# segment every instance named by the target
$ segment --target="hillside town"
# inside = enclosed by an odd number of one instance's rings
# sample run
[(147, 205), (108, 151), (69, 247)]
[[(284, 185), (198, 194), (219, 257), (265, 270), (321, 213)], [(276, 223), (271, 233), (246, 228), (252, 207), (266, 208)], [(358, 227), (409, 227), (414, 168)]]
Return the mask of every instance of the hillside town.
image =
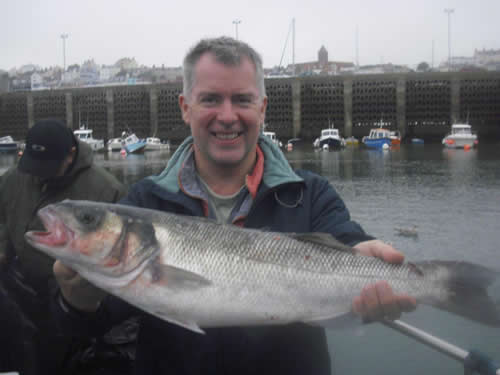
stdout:
[[(89, 58), (80, 65), (76, 64), (70, 65), (65, 69), (59, 66), (47, 67), (41, 67), (35, 64), (27, 64), (17, 68), (12, 68), (9, 72), (0, 70), (0, 92), (31, 91), (93, 86), (150, 84), (182, 82), (182, 67), (148, 66), (141, 65), (132, 57), (126, 57), (119, 59), (114, 65), (101, 65)], [(306, 76), (379, 74), (422, 72), (473, 71), (500, 71), (500, 49), (481, 50), (475, 49), (473, 56), (455, 56), (450, 58), (450, 67), (447, 60), (435, 67), (427, 62), (421, 62), (415, 68), (389, 63), (373, 65), (358, 65), (352, 62), (330, 60), (326, 48), (322, 45), (318, 52), (318, 57), (316, 61), (297, 63), (265, 69), (266, 78), (283, 78), (297, 76)]]

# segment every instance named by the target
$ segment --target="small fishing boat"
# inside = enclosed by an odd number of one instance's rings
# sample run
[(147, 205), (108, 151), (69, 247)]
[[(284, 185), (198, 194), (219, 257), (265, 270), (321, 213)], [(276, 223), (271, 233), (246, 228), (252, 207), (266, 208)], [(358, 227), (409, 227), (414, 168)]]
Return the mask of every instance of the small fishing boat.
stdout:
[(399, 131), (397, 130), (393, 131), (390, 131), (391, 146), (392, 145), (400, 145), (401, 143), (401, 135)]
[(282, 147), (282, 143), (277, 139), (276, 134), (275, 132), (269, 131), (264, 131), (263, 134), (269, 138), (276, 146), (281, 147)]
[(165, 143), (161, 142), (160, 138), (154, 137), (149, 137), (147, 138), (146, 139), (146, 150), (166, 150), (170, 149), (170, 146), (168, 142)]
[(99, 151), (104, 149), (104, 140), (100, 139), (94, 139), (93, 136), (93, 131), (92, 129), (88, 129), (85, 125), (80, 125), (79, 129), (74, 131), (74, 134), (77, 139), (86, 143), (91, 147), (93, 151)]
[(374, 128), (376, 129), (371, 129), (369, 135), (362, 138), (362, 143), (366, 146), (370, 148), (382, 149), (389, 148), (392, 143), (390, 136), (390, 130), (383, 128)]
[(351, 146), (355, 145), (359, 145), (359, 140), (356, 138), (352, 136), (351, 137), (345, 138), (345, 144)]
[(420, 138), (412, 138), (411, 141), (412, 144), (424, 144), (424, 139)]
[(445, 147), (452, 148), (472, 148), (478, 144), (477, 135), (472, 132), (471, 125), (467, 124), (452, 124), (451, 132), (443, 138), (442, 143)]
[(334, 128), (332, 124), (329, 128), (321, 130), (320, 137), (316, 139), (313, 145), (316, 147), (332, 149), (339, 149), (345, 146), (345, 140), (340, 136), (339, 129)]
[(4, 137), (0, 137), (0, 152), (15, 152), (19, 149), (19, 144), (10, 136), (2, 136)]
[(122, 142), (122, 138), (118, 137), (119, 138), (113, 138), (107, 141), (107, 150), (112, 152), (117, 151), (121, 151), (122, 147), (123, 147)]
[(124, 138), (122, 143), (123, 147), (127, 154), (137, 154), (142, 153), (144, 152), (146, 147), (146, 142), (145, 141), (138, 138), (135, 133), (131, 133)]

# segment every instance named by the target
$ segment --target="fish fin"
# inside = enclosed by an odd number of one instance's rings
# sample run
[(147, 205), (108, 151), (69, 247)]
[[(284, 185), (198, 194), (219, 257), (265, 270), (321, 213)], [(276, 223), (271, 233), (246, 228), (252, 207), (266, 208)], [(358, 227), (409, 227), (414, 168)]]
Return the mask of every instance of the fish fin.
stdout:
[(339, 251), (343, 251), (355, 254), (355, 250), (351, 247), (342, 243), (333, 237), (330, 233), (316, 232), (310, 233), (288, 233), (289, 236), (299, 241), (315, 243), (316, 244), (332, 248)]
[(212, 282), (200, 275), (190, 271), (168, 265), (161, 264), (153, 261), (150, 266), (151, 278), (151, 283), (157, 283), (164, 284), (171, 289), (196, 289), (209, 286), (213, 283)]
[(440, 261), (430, 261), (428, 262), (418, 262), (413, 265), (417, 270), (413, 271), (421, 275), (430, 275), (438, 273), (447, 272), (449, 276), (446, 284), (447, 292), (446, 298), (424, 298), (421, 302), (435, 307), (490, 326), (500, 327), (500, 303), (493, 300), (488, 293), (488, 287), (500, 278), (500, 273), (479, 265), (466, 262)]
[(174, 317), (172, 316), (159, 311), (153, 311), (152, 314), (163, 320), (164, 320), (172, 324), (180, 326), (194, 332), (201, 334), (205, 334), (205, 331), (204, 331), (200, 328), (196, 322), (192, 321), (185, 321), (178, 317)]

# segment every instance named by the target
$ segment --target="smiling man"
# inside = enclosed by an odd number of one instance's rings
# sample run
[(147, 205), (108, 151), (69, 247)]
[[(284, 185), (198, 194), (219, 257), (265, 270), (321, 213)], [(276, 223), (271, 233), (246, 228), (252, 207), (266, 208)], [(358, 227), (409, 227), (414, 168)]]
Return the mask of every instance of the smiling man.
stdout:
[[(390, 262), (401, 262), (404, 257), (398, 251), (366, 234), (360, 226), (352, 220), (342, 200), (326, 179), (310, 172), (292, 170), (283, 153), (266, 137), (260, 134), (264, 122), (267, 104), (261, 58), (249, 45), (231, 38), (222, 37), (201, 41), (190, 50), (184, 61), (184, 88), (179, 100), (182, 115), (192, 134), (178, 148), (160, 175), (149, 177), (132, 186), (128, 196), (120, 203), (188, 215), (209, 217), (220, 222), (252, 228), (264, 228), (279, 232), (326, 232), (366, 255), (376, 256)], [(241, 327), (207, 328), (205, 336), (197, 334), (143, 312), (138, 340), (136, 373), (144, 374), (331, 374), (330, 359), (324, 329), (300, 323), (268, 327)], [(131, 307), (113, 297), (103, 298), (103, 292), (94, 289), (70, 269), (57, 261), (54, 268), (62, 293), (56, 306), (60, 314), (58, 322), (84, 335), (107, 326), (130, 313)], [(366, 288), (353, 302), (353, 310), (366, 318), (395, 317), (414, 307), (415, 301), (408, 297), (394, 295), (387, 283), (381, 282)]]

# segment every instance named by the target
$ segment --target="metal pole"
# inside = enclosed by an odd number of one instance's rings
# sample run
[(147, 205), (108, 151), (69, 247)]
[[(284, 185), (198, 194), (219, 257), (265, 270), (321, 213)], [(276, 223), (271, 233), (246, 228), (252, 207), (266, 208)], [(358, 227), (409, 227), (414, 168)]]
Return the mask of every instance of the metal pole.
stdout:
[(453, 12), (454, 14), (454, 9), (448, 8), (444, 9), (444, 10), (446, 14), (447, 12), (448, 18), (448, 71), (451, 71), (451, 44), (450, 37), (451, 39), (450, 24), (450, 16)]
[(233, 22), (231, 23), (235, 24), (235, 28), (236, 40), (238, 40), (238, 26), (241, 22), (241, 20), (233, 20)]
[(66, 63), (65, 46), (65, 42), (68, 36), (68, 34), (61, 34), (61, 36), (63, 43), (63, 74), (66, 70)]
[(398, 331), (403, 334), (420, 342), (464, 364), (466, 371), (476, 371), (482, 374), (487, 374), (500, 375), (500, 369), (499, 365), (480, 353), (476, 352), (468, 352), (452, 344), (399, 320), (389, 321), (391, 320), (384, 320), (380, 322), (389, 327)]

